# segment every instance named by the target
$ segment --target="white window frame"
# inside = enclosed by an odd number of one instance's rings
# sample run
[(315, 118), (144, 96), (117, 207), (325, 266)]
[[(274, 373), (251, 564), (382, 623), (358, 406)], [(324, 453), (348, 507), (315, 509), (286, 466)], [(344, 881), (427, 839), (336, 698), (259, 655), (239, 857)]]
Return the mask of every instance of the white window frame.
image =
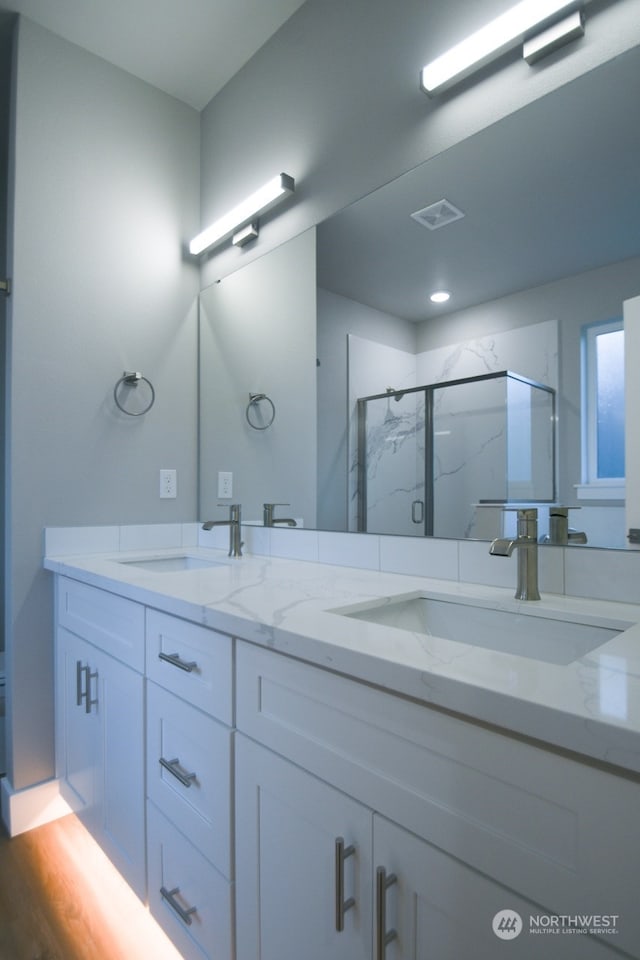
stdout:
[(582, 483), (576, 486), (578, 499), (625, 500), (625, 477), (600, 479), (597, 475), (597, 404), (596, 400), (597, 380), (596, 337), (603, 333), (619, 331), (624, 329), (623, 317), (619, 317), (589, 325), (584, 329), (582, 339)]

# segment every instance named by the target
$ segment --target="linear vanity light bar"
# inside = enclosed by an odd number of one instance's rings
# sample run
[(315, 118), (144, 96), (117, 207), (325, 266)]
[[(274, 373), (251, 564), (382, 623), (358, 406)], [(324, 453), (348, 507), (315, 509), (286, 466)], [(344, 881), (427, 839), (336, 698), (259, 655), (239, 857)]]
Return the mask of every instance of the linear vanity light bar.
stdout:
[(444, 90), (526, 39), (539, 27), (546, 25), (556, 16), (564, 11), (575, 10), (584, 4), (578, 0), (522, 0), (515, 6), (480, 29), (425, 66), (421, 72), (421, 87), (428, 95)]
[(235, 207), (199, 234), (190, 242), (189, 249), (192, 255), (200, 254), (225, 239), (249, 221), (254, 221), (260, 214), (265, 212), (285, 197), (293, 193), (295, 189), (295, 183), (293, 178), (284, 172), (270, 180)]

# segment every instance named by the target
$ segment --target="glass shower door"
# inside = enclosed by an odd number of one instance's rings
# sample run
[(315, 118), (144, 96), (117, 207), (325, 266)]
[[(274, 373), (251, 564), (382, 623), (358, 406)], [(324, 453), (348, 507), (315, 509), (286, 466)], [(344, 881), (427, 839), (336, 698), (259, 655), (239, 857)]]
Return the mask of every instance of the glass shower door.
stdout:
[[(362, 532), (463, 539), (484, 537), (506, 503), (551, 502), (555, 495), (555, 397), (552, 389), (507, 371), (498, 372), (359, 399), (358, 403), (358, 424), (357, 529)], [(500, 526), (492, 536), (500, 535)]]
[(393, 393), (386, 396), (359, 401), (358, 529), (362, 532), (425, 536), (425, 436), (424, 421), (425, 401), (423, 392)]
[(481, 503), (504, 503), (507, 498), (507, 436), (506, 425), (507, 395), (505, 377), (471, 381), (448, 384), (433, 389), (433, 468), (434, 536), (466, 539), (472, 536), (478, 507)]

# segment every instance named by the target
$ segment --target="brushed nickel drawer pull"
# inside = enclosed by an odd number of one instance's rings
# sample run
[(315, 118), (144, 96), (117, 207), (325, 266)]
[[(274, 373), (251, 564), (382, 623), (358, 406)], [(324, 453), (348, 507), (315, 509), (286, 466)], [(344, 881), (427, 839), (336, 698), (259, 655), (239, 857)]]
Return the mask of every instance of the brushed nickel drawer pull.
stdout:
[(376, 947), (375, 960), (385, 960), (387, 944), (397, 938), (397, 931), (393, 929), (387, 932), (386, 925), (386, 892), (389, 887), (397, 882), (397, 876), (393, 873), (388, 876), (384, 867), (379, 866), (376, 871)]
[(175, 758), (169, 761), (161, 757), (159, 760), (160, 765), (169, 772), (184, 786), (189, 788), (197, 776), (195, 772), (184, 774), (179, 768), (179, 759)]
[(168, 654), (161, 652), (158, 655), (160, 659), (186, 672), (191, 672), (199, 666), (196, 661), (187, 662), (181, 659), (178, 653)]
[(191, 907), (186, 910), (176, 901), (175, 896), (180, 892), (179, 887), (168, 890), (163, 885), (160, 889), (161, 895), (168, 903), (186, 925), (192, 925), (191, 915), (197, 912), (197, 907)]
[(344, 896), (344, 861), (355, 853), (355, 846), (351, 845), (345, 848), (343, 836), (335, 839), (335, 923), (336, 931), (340, 932), (344, 931), (344, 916), (347, 911), (355, 905), (355, 898), (351, 897), (345, 901)]

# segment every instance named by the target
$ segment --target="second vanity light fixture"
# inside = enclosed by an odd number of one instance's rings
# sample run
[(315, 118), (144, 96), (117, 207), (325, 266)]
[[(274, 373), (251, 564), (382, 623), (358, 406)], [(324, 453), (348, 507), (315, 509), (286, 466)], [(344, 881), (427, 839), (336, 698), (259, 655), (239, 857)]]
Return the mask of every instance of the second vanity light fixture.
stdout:
[[(256, 218), (295, 191), (295, 180), (284, 172), (270, 180), (239, 204), (200, 233), (190, 243), (189, 248), (191, 255), (197, 255), (211, 248), (229, 237), (237, 230), (247, 224), (251, 225), (254, 231), (252, 236), (243, 237), (244, 242), (257, 236)], [(242, 245), (242, 241), (238, 240), (236, 245)]]
[[(528, 56), (525, 48), (524, 56), (530, 64), (542, 55), (584, 33), (581, 9), (586, 0), (522, 0), (515, 6), (480, 29), (425, 66), (421, 72), (421, 88), (430, 95), (444, 90), (523, 41), (527, 44), (534, 34), (539, 41), (534, 55)], [(548, 27), (548, 38), (538, 31)], [(568, 15), (560, 23), (558, 18), (563, 12)]]

